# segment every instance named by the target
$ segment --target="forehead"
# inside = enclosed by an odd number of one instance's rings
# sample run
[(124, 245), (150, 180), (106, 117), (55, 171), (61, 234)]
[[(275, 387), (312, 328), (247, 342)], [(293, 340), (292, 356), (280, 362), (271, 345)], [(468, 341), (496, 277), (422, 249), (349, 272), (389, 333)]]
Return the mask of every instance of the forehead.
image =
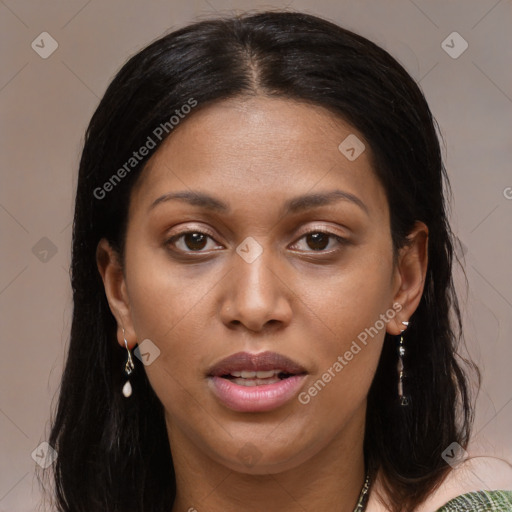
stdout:
[[(148, 162), (132, 198), (136, 206), (148, 206), (159, 195), (175, 190), (201, 190), (225, 197), (227, 201), (279, 200), (289, 191), (291, 195), (336, 187), (358, 196), (380, 211), (387, 208), (384, 192), (373, 170), (371, 149), (360, 133), (340, 117), (320, 106), (288, 99), (256, 96), (230, 99), (211, 104), (183, 119)], [(347, 153), (351, 146), (355, 150)], [(351, 158), (355, 151), (357, 158)]]

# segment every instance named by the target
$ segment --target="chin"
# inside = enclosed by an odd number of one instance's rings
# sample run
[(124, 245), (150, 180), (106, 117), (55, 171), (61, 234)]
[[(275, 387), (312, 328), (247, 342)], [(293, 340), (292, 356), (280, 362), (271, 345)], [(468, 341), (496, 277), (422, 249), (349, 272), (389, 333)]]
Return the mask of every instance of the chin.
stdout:
[(294, 450), (288, 445), (284, 450), (282, 446), (264, 446), (262, 442), (254, 443), (248, 440), (239, 448), (230, 453), (230, 457), (226, 459), (224, 451), (222, 459), (219, 462), (230, 469), (239, 473), (250, 475), (268, 475), (281, 473), (292, 469), (307, 461), (311, 455), (298, 447)]

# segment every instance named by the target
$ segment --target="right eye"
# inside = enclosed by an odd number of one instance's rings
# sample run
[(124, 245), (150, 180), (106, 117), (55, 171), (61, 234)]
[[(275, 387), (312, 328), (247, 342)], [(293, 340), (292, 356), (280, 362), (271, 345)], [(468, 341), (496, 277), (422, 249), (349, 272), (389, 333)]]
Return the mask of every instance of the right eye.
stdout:
[(167, 246), (171, 245), (174, 251), (176, 247), (181, 252), (187, 253), (192, 252), (208, 252), (203, 250), (208, 243), (208, 239), (214, 240), (212, 236), (206, 233), (196, 230), (190, 230), (188, 231), (184, 231), (169, 238), (166, 242)]

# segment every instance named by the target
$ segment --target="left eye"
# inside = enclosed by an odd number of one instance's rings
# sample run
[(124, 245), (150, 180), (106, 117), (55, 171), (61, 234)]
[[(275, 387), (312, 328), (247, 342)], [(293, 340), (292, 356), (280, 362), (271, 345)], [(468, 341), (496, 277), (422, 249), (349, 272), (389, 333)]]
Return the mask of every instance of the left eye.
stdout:
[[(198, 231), (183, 232), (170, 238), (166, 243), (174, 246), (184, 252), (201, 252), (208, 245), (208, 239), (214, 240), (209, 234)], [(344, 238), (329, 232), (315, 230), (304, 234), (299, 240), (304, 239), (309, 248), (316, 252), (325, 250), (329, 243), (333, 238), (340, 244), (347, 242)]]
[(304, 234), (299, 240), (305, 239), (305, 240), (309, 247), (315, 251), (324, 251), (329, 244), (330, 240), (334, 238), (339, 244), (343, 244), (346, 240), (339, 236), (329, 232), (320, 231), (316, 230)]

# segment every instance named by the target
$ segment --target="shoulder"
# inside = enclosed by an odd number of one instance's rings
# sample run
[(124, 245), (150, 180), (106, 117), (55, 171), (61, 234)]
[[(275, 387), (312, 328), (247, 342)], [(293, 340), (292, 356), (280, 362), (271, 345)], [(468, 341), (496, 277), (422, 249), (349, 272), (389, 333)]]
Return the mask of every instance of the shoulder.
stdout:
[[(460, 512), (464, 511), (487, 512), (493, 512), (512, 511), (512, 466), (507, 462), (499, 458), (488, 456), (471, 457), (456, 466), (450, 471), (441, 484), (414, 512)], [(388, 508), (384, 506), (379, 498), (382, 488), (377, 475), (374, 488), (370, 495), (367, 512), (389, 512)]]
[(452, 499), (435, 512), (459, 512), (463, 510), (483, 512), (510, 512), (512, 509), (512, 490), (494, 490), (492, 491), (480, 490), (458, 496)]
[[(512, 507), (510, 505), (506, 508), (483, 508), (487, 504), (492, 504), (491, 500), (497, 496), (492, 496), (498, 491), (508, 491), (508, 495), (500, 495), (500, 499), (508, 499), (508, 503), (512, 503), (512, 466), (504, 460), (494, 457), (481, 456), (469, 458), (452, 469), (441, 485), (416, 512), (429, 512), (436, 511), (447, 512), (451, 510), (471, 510), (480, 511), (495, 510), (499, 511), (504, 510), (510, 511)], [(481, 507), (468, 508), (468, 500), (473, 500), (473, 503), (479, 503)], [(466, 507), (461, 509), (460, 503), (465, 503)], [(452, 508), (458, 504), (458, 508)]]

